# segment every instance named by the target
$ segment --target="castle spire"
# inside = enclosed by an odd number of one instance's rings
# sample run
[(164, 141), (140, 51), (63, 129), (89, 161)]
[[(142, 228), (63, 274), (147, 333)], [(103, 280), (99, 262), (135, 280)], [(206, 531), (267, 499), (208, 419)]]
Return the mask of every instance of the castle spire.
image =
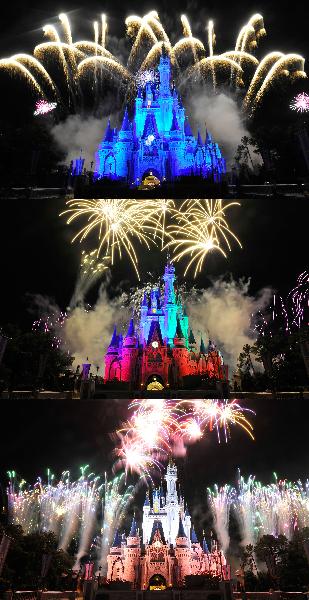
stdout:
[(194, 335), (192, 331), (192, 329), (190, 329), (189, 337), (188, 339), (189, 345), (195, 345), (196, 343), (196, 341)]
[(131, 318), (128, 329), (126, 338), (127, 337), (133, 337), (135, 335), (135, 331), (133, 318)]
[(171, 132), (176, 131), (178, 132), (180, 130), (176, 114), (175, 110), (173, 110), (173, 116), (171, 128)]
[(194, 526), (193, 524), (191, 531), (191, 540), (192, 544), (197, 544), (198, 542), (198, 541), (195, 530)]
[(199, 146), (203, 146), (203, 144), (200, 132), (198, 129), (197, 144)]
[(201, 336), (200, 350), (200, 354), (202, 354), (206, 355), (206, 350), (204, 342), (202, 337)]
[(176, 332), (175, 337), (179, 338), (180, 339), (184, 338), (184, 337), (181, 326), (179, 318), (177, 318)]
[(121, 547), (122, 539), (122, 538), (118, 530), (119, 529), (116, 529), (113, 542), (112, 545), (113, 548), (117, 548)]
[(136, 537), (137, 535), (137, 525), (134, 515), (133, 517), (131, 527), (129, 535), (129, 537)]
[(205, 533), (203, 536), (203, 540), (202, 544), (203, 552), (207, 554), (209, 554), (209, 550), (205, 537)]
[(186, 538), (187, 536), (184, 529), (183, 523), (180, 515), (179, 518), (179, 525), (177, 537)]
[(110, 119), (108, 119), (108, 123), (106, 129), (104, 139), (105, 142), (109, 142), (112, 141), (113, 137), (113, 129), (111, 127), (110, 123)]
[(187, 116), (184, 123), (184, 132), (186, 137), (192, 137), (193, 135), (191, 127)]
[(121, 128), (121, 131), (129, 131), (130, 129), (130, 123), (129, 119), (127, 106), (126, 106), (124, 115)]
[(118, 347), (118, 339), (116, 326), (115, 324), (113, 334), (111, 339), (110, 346)]

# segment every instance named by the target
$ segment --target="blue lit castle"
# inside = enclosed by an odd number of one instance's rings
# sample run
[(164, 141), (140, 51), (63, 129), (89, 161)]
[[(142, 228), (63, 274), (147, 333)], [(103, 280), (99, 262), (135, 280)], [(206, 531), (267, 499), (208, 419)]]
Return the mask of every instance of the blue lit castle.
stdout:
[(171, 66), (169, 57), (163, 51), (156, 74), (152, 81), (147, 81), (144, 87), (139, 87), (135, 100), (135, 110), (132, 122), (126, 108), (120, 130), (112, 128), (109, 120), (104, 137), (96, 154), (96, 178), (106, 178), (125, 181), (132, 186), (147, 185), (147, 181), (152, 185), (159, 184), (163, 181), (172, 181), (181, 176), (199, 176), (219, 183), (226, 170), (225, 161), (217, 144), (206, 130), (206, 138), (204, 142), (199, 131), (196, 139), (193, 134), (180, 97), (171, 82)]

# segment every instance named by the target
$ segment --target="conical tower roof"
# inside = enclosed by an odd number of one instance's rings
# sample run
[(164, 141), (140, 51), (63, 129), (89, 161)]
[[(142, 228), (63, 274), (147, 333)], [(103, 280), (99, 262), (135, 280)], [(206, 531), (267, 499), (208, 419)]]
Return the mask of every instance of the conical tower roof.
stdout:
[(118, 528), (115, 532), (114, 539), (112, 545), (112, 547), (116, 548), (121, 547), (122, 539), (122, 537), (118, 530)]
[(112, 129), (110, 124), (110, 120), (109, 118), (108, 123), (106, 129), (104, 138), (104, 142), (109, 142), (113, 140), (113, 129)]
[(203, 339), (204, 338), (201, 338), (200, 349), (200, 353), (202, 354), (206, 354), (206, 350), (205, 345)]
[(203, 537), (203, 541), (202, 545), (203, 551), (204, 553), (209, 554), (209, 550), (205, 537)]
[(137, 535), (137, 524), (135, 518), (136, 517), (133, 517), (130, 531), (129, 536), (130, 537), (136, 537)]
[(113, 334), (111, 339), (110, 346), (113, 346), (118, 347), (119, 343), (119, 339), (117, 335), (117, 331), (116, 326), (115, 324)]
[(201, 136), (200, 131), (198, 131), (197, 142), (198, 145), (201, 146), (203, 145), (203, 142)]
[(193, 524), (191, 531), (191, 541), (193, 544), (197, 544), (198, 542), (198, 541), (194, 527), (194, 526)]
[(126, 106), (121, 129), (123, 131), (129, 131), (130, 129), (130, 124), (127, 107)]
[(192, 131), (188, 118), (186, 117), (184, 125), (184, 132), (187, 137), (192, 137), (193, 135)]
[(135, 331), (133, 318), (131, 318), (128, 329), (127, 333), (127, 337), (133, 337), (135, 335)]
[(196, 344), (196, 341), (194, 335), (192, 331), (192, 329), (190, 329), (190, 331), (188, 341), (190, 345), (192, 345)]
[(173, 115), (171, 127), (171, 133), (173, 132), (177, 132), (177, 134), (180, 130), (179, 124), (177, 118), (176, 113), (177, 112), (173, 111)]
[(179, 525), (177, 537), (181, 537), (183, 538), (187, 537), (184, 528), (183, 523), (180, 515), (179, 517)]
[(177, 321), (175, 337), (182, 339), (184, 337), (181, 326), (180, 321), (177, 317)]

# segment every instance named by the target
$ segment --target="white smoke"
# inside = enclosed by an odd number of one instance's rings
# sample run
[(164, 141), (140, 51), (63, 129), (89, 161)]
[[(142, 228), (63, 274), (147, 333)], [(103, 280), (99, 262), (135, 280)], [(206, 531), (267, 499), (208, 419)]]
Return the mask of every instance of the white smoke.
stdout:
[(87, 117), (83, 117), (79, 115), (70, 115), (66, 120), (54, 126), (51, 131), (52, 135), (59, 147), (65, 154), (65, 161), (68, 165), (72, 160), (81, 157), (85, 159), (84, 167), (89, 171), (93, 160), (94, 162), (95, 153), (105, 131), (108, 119), (106, 117), (99, 119), (91, 116)]
[(253, 343), (253, 337), (250, 327), (252, 315), (268, 305), (272, 292), (270, 288), (262, 288), (255, 297), (249, 294), (250, 280), (243, 279), (236, 281), (231, 278), (228, 282), (219, 277), (210, 288), (202, 291), (202, 295), (192, 301), (188, 300), (187, 305), (190, 326), (194, 332), (204, 336), (208, 334), (210, 339), (215, 342), (223, 354), (225, 361), (233, 370), (236, 366), (239, 354), (242, 350), (244, 345)]
[[(222, 148), (223, 152), (228, 164), (233, 162), (237, 147), (241, 142), (242, 137), (246, 136), (250, 137), (250, 134), (245, 125), (243, 116), (237, 102), (231, 97), (221, 92), (216, 95), (204, 91), (197, 95), (193, 94), (190, 97), (190, 107), (192, 118), (201, 128), (206, 124), (208, 130), (212, 135), (214, 139)], [(254, 153), (253, 148), (250, 153), (254, 164), (261, 164), (261, 157)]]
[(118, 333), (120, 326), (128, 323), (129, 317), (129, 312), (123, 307), (123, 303), (120, 296), (114, 299), (109, 298), (104, 287), (102, 287), (99, 294), (99, 297), (94, 307), (90, 310), (86, 310), (83, 305), (77, 306), (70, 311), (62, 331), (66, 345), (69, 349), (70, 353), (75, 357), (74, 366), (82, 364), (88, 358), (93, 367), (100, 366), (99, 374), (103, 374), (104, 357), (111, 338), (115, 323), (116, 324)]

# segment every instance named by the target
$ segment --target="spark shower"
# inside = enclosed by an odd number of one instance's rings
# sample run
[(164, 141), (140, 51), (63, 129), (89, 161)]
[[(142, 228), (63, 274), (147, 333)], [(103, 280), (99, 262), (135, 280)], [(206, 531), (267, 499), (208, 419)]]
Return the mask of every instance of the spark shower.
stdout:
[[(216, 34), (213, 20), (206, 25), (207, 35), (205, 41), (194, 36), (189, 19), (186, 15), (181, 15), (178, 31), (182, 28), (182, 35), (173, 44), (157, 12), (153, 10), (141, 17), (132, 15), (125, 20), (126, 32), (132, 43), (126, 63), (108, 50), (108, 15), (102, 14), (101, 19), (93, 23), (93, 33), (91, 39), (73, 41), (73, 36), (68, 16), (62, 12), (59, 16), (60, 29), (51, 24), (43, 26), (44, 36), (49, 40), (35, 46), (33, 54), (19, 53), (0, 61), (0, 68), (23, 78), (39, 98), (48, 102), (57, 102), (61, 113), (82, 112), (86, 95), (92, 96), (94, 111), (99, 99), (104, 97), (107, 88), (112, 85), (119, 91), (125, 103), (132, 98), (137, 86), (147, 78), (143, 73), (151, 74), (153, 68), (158, 62), (164, 47), (171, 60), (175, 82), (179, 89), (187, 89), (199, 83), (208, 83), (215, 94), (223, 84), (232, 92), (243, 89), (242, 107), (247, 116), (252, 116), (273, 84), (283, 80), (290, 81), (306, 77), (303, 57), (296, 53), (285, 54), (280, 51), (273, 51), (258, 60), (256, 50), (266, 32), (262, 15), (255, 13), (241, 29), (236, 39), (234, 47), (226, 51), (215, 53)], [(180, 36), (176, 31), (171, 37)]]

